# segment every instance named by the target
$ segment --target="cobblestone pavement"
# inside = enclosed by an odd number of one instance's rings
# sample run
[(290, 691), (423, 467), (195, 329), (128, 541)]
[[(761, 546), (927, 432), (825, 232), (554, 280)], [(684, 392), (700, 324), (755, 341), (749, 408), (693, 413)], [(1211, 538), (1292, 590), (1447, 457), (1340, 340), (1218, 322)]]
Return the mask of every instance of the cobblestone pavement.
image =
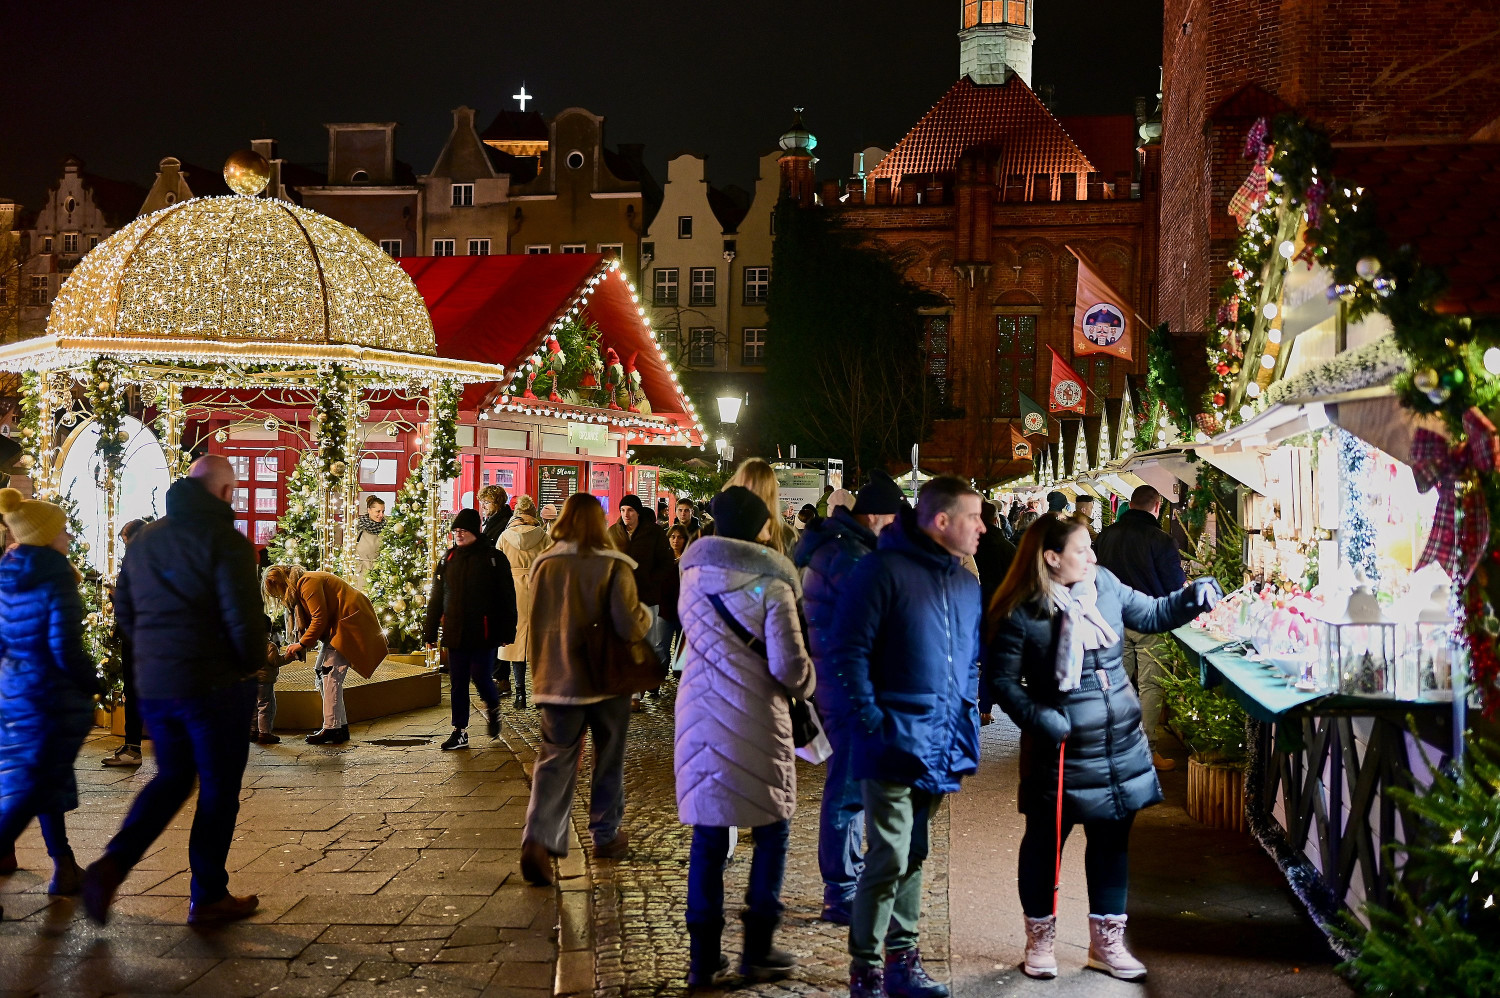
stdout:
[[(672, 765), (673, 725), (669, 686), (667, 698), (647, 699), (645, 712), (632, 714), (626, 759), (626, 807), (624, 825), (631, 837), (630, 856), (619, 862), (587, 861), (594, 884), (593, 924), (598, 998), (684, 995), (688, 948), (684, 921), (690, 830), (678, 822)], [(847, 995), (847, 929), (819, 921), (823, 888), (817, 867), (817, 831), (823, 769), (798, 762), (798, 810), (793, 819), (790, 853), (783, 896), (787, 911), (776, 944), (796, 954), (800, 967), (784, 981), (730, 988), (726, 994), (778, 996), (824, 996)], [(945, 980), (948, 974), (947, 807), (936, 818), (926, 879), (922, 932), (924, 959), (934, 976)], [(726, 907), (725, 952), (735, 961), (741, 938), (737, 916), (748, 873), (750, 844), (746, 835), (726, 871)], [(587, 771), (581, 774), (574, 815), (579, 835), (587, 842)], [(523, 737), (536, 743), (538, 714), (528, 711), (511, 718)]]
[[(1128, 936), (1132, 950), (1150, 968), (1146, 994), (1200, 998), (1301, 998), (1344, 998), (1353, 992), (1334, 970), (1338, 961), (1321, 934), (1295, 900), (1275, 864), (1247, 834), (1211, 829), (1189, 818), (1185, 813), (1186, 763), (1181, 747), (1167, 738), (1162, 749), (1177, 759), (1177, 769), (1161, 774), (1166, 801), (1140, 812), (1132, 832)], [(1059, 979), (1032, 981), (1017, 969), (1025, 947), (1022, 917), (1016, 890), (1016, 852), (1025, 824), (1017, 810), (1019, 732), (1003, 715), (981, 731), (981, 768), (951, 800), (952, 960), (957, 998), (1006, 998), (1029, 995), (1065, 998), (1141, 995), (1143, 987), (1084, 969), (1088, 946), (1086, 881), (1083, 868), (1083, 833), (1074, 832), (1065, 848), (1058, 926)]]
[[(504, 741), (491, 742), (475, 724), (474, 749), (444, 754), (437, 747), (450, 728), (445, 706), (351, 726), (352, 742), (338, 747), (313, 747), (286, 733), (281, 745), (251, 748), (237, 833), (230, 856), (231, 891), (259, 893), (261, 909), (247, 922), (204, 931), (185, 926), (188, 886), (186, 847), (191, 801), (124, 884), (109, 927), (96, 928), (72, 899), (50, 899), (45, 893), (50, 867), (34, 824), (17, 845), (22, 871), (0, 880), (0, 995), (178, 994), (288, 998), (415, 996), (419, 998), (545, 998), (552, 993), (557, 915), (556, 893), (525, 886), (516, 870), (528, 788), (520, 763)], [(76, 764), (83, 805), (69, 817), (71, 837), (81, 863), (95, 859), (154, 766), (150, 759), (137, 771), (102, 768), (99, 760), (120, 742), (102, 735), (90, 739)]]

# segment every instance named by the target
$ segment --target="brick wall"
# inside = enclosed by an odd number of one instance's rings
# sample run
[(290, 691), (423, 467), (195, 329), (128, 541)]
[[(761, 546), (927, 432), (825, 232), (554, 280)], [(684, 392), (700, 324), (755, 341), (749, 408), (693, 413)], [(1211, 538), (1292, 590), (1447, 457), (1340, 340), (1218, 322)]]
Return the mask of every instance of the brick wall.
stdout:
[(1161, 242), (1158, 269), (1158, 316), (1177, 330), (1199, 330), (1211, 309), (1213, 289), (1221, 282), (1235, 233), (1226, 203), (1249, 169), (1239, 152), (1244, 132), (1255, 115), (1284, 102), (1326, 128), (1337, 142), (1422, 141), (1471, 138), (1500, 120), (1500, 73), (1494, 72), (1494, 47), (1500, 40), (1500, 6), (1452, 0), (1284, 0), (1274, 5), (1255, 0), (1166, 0), (1164, 10), (1164, 68)]

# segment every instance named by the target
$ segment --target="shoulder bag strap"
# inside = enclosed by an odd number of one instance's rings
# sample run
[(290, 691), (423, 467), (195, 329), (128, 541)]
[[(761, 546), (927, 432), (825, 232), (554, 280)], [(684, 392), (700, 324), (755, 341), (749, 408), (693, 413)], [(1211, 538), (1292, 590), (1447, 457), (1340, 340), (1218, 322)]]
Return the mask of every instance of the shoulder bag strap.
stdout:
[(768, 658), (768, 652), (765, 644), (762, 640), (757, 638), (736, 618), (732, 615), (725, 605), (720, 595), (712, 594), (707, 597), (720, 616), (735, 634), (754, 652), (762, 657)]

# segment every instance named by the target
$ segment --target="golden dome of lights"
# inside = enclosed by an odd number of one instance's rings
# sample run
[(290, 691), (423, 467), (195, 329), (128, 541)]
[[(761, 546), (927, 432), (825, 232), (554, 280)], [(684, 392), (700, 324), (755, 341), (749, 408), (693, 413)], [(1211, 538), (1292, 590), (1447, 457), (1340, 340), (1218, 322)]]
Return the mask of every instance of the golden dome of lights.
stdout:
[[(241, 350), (284, 343), (286, 356), (314, 356), (316, 347), (342, 345), (433, 356), (437, 350), (429, 313), (412, 280), (388, 255), (355, 230), (318, 213), (278, 199), (232, 195), (187, 200), (131, 222), (87, 254), (65, 282), (52, 309), (47, 329), (50, 336), (98, 341), (181, 342), (186, 361), (216, 344)], [(233, 185), (241, 174), (226, 167), (226, 177)]]
[(252, 150), (240, 150), (231, 154), (226, 161), (223, 172), (226, 183), (231, 190), (238, 194), (250, 196), (259, 195), (266, 187), (269, 182), (271, 174), (270, 165), (266, 159)]

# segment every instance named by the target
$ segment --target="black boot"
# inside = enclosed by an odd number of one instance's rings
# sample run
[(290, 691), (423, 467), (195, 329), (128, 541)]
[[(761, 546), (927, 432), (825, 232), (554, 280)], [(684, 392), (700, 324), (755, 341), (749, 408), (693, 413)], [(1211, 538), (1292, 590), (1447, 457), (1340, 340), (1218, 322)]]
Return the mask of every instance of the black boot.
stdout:
[(526, 674), (527, 670), (526, 663), (522, 661), (513, 663), (514, 679), (513, 685), (514, 693), (513, 707), (517, 709), (525, 709), (527, 705), (526, 684)]
[(774, 948), (772, 942), (774, 934), (780, 923), (780, 918), (746, 911), (741, 916), (745, 931), (745, 936), (741, 962), (739, 969), (740, 974), (752, 980), (767, 980), (785, 975), (797, 966), (797, 960), (791, 953)]
[(729, 959), (721, 953), (723, 919), (711, 922), (687, 922), (690, 941), (690, 963), (687, 978), (687, 985), (690, 990), (712, 988), (720, 984), (729, 971)]

